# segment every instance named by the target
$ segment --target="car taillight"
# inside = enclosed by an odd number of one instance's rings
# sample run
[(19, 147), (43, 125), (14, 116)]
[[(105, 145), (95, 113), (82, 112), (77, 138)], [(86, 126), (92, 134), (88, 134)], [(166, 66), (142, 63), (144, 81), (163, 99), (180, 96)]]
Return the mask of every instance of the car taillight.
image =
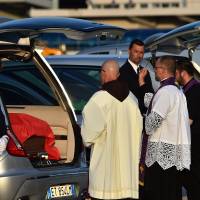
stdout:
[(9, 141), (7, 146), (7, 150), (9, 154), (16, 156), (25, 157), (27, 156), (23, 149), (19, 146), (17, 146), (17, 145), (13, 138), (11, 137), (9, 137)]

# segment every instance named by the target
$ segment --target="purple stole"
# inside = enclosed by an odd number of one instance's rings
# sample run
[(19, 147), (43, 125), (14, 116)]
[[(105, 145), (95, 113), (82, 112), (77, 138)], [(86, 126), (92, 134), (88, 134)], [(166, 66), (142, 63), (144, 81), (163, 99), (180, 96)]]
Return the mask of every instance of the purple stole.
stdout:
[(193, 78), (183, 87), (183, 92), (186, 93), (189, 89), (195, 85), (196, 85), (200, 84), (200, 82), (196, 80)]
[[(144, 178), (145, 162), (146, 152), (147, 150), (148, 136), (145, 131), (145, 128), (143, 128), (143, 132), (142, 145), (140, 161), (139, 174), (139, 184), (142, 186), (144, 186)], [(169, 78), (164, 80), (160, 82), (160, 86), (154, 94), (150, 102), (147, 112), (147, 116), (151, 113), (152, 107), (152, 103), (154, 98), (156, 94), (159, 90), (160, 89), (165, 86), (170, 85), (178, 86), (175, 83), (175, 77), (171, 77)]]

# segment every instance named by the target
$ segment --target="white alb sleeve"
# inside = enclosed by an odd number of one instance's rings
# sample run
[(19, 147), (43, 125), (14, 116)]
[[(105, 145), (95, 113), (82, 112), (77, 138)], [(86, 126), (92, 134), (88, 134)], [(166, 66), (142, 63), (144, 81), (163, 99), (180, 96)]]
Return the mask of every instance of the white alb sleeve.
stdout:
[(157, 129), (161, 124), (163, 119), (159, 114), (155, 112), (151, 112), (147, 117), (146, 115), (145, 122), (145, 127), (146, 133), (147, 135), (151, 135), (155, 129)]
[(5, 135), (1, 137), (0, 140), (0, 154), (1, 156), (6, 149), (8, 143), (9, 137), (6, 135)]

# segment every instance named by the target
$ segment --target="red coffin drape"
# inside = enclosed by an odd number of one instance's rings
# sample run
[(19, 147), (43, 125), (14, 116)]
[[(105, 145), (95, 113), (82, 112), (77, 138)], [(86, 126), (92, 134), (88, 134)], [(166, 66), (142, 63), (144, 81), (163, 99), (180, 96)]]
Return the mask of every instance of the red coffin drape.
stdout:
[[(9, 113), (9, 116), (11, 124), (13, 131), (20, 142), (22, 144), (29, 138), (32, 136), (41, 136), (45, 137), (45, 142), (44, 149), (48, 154), (49, 159), (52, 160), (59, 160), (60, 158), (60, 154), (57, 148), (54, 146), (55, 142), (55, 138), (53, 133), (51, 129), (48, 124), (44, 121), (30, 115), (22, 113)], [(13, 154), (23, 156), (24, 152), (17, 149), (17, 148), (12, 139), (10, 139), (7, 148), (8, 152), (16, 152)]]

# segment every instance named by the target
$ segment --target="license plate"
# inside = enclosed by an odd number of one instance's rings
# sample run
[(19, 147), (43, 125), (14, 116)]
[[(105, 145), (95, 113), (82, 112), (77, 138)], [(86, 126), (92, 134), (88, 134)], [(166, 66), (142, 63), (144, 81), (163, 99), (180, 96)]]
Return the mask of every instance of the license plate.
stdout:
[(52, 199), (62, 197), (69, 197), (76, 196), (75, 187), (75, 185), (71, 184), (65, 184), (67, 185), (54, 186), (50, 187), (47, 192), (47, 199)]

